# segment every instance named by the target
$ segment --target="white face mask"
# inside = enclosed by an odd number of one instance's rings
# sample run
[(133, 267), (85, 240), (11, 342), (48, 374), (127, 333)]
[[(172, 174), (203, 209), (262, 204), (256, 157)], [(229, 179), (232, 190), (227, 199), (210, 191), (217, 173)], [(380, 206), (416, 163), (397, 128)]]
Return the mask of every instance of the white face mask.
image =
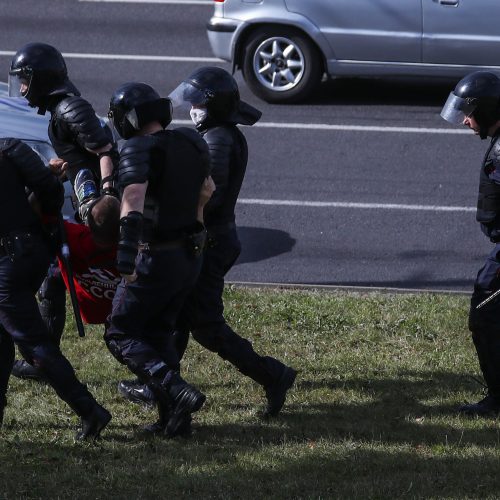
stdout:
[(190, 116), (194, 124), (197, 125), (201, 123), (207, 118), (208, 114), (207, 109), (205, 108), (192, 108), (190, 111)]

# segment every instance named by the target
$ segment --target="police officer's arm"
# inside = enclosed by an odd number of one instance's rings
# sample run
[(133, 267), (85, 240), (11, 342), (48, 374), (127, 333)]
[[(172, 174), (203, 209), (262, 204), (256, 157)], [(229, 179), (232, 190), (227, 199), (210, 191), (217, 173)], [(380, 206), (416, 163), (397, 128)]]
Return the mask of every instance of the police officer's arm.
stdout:
[(64, 190), (63, 186), (60, 182), (43, 163), (37, 154), (27, 145), (16, 139), (4, 139), (4, 144), (3, 153), (15, 166), (23, 184), (28, 187), (30, 191), (34, 193), (41, 210), (44, 215), (56, 215), (59, 213), (64, 201)]
[(125, 278), (134, 279), (135, 271), (135, 260), (137, 255), (139, 242), (142, 234), (144, 202), (148, 183), (150, 164), (150, 137), (135, 137), (126, 141), (121, 151), (118, 172), (118, 182), (123, 191), (120, 214), (120, 236), (117, 253), (117, 269)]
[(116, 146), (111, 143), (109, 138), (101, 124), (92, 107), (87, 101), (80, 97), (72, 97), (64, 100), (58, 107), (58, 114), (67, 126), (79, 145), (83, 148), (99, 156), (101, 176), (102, 180), (109, 179), (102, 183), (104, 188), (111, 187), (111, 180), (114, 168), (113, 159), (117, 158)]
[(228, 130), (223, 127), (217, 127), (206, 131), (204, 138), (209, 147), (211, 175), (215, 184), (216, 189), (206, 206), (206, 211), (221, 205), (224, 199), (229, 182), (231, 156), (231, 152), (234, 140), (232, 135)]
[(215, 184), (211, 176), (208, 176), (203, 183), (200, 191), (200, 195), (198, 203), (198, 213), (197, 218), (199, 222), (204, 223), (204, 209), (206, 205), (211, 198), (216, 189)]

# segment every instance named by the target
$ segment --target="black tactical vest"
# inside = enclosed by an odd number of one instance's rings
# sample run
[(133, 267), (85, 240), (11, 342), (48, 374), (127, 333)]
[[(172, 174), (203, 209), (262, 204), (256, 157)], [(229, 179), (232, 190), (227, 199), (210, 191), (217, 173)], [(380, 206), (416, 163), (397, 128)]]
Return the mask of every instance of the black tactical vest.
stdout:
[(500, 241), (500, 184), (494, 180), (493, 175), (498, 169), (498, 179), (500, 179), (500, 139), (498, 135), (493, 137), (490, 146), (487, 151), (481, 168), (480, 175), (479, 190), (477, 207), (476, 220), (481, 223), (483, 232), (494, 241)]
[(200, 190), (204, 179), (208, 174), (209, 165), (208, 158), (208, 149), (202, 138), (194, 131), (187, 129), (163, 130), (153, 135), (155, 140), (151, 152), (151, 165), (144, 209), (145, 225), (143, 237), (144, 241), (157, 242), (163, 242), (178, 238), (187, 233), (196, 225)]
[(25, 184), (19, 173), (19, 170), (13, 162), (7, 158), (3, 151), (9, 146), (8, 140), (0, 140), (0, 238), (16, 230), (27, 229), (39, 225), (39, 220), (30, 205), (25, 190)]
[(217, 188), (204, 210), (205, 223), (207, 227), (223, 225), (235, 221), (235, 207), (244, 178), (248, 159), (248, 149), (246, 139), (239, 129), (234, 124), (223, 124), (204, 131), (203, 136), (208, 145), (210, 153), (210, 167), (212, 176)]

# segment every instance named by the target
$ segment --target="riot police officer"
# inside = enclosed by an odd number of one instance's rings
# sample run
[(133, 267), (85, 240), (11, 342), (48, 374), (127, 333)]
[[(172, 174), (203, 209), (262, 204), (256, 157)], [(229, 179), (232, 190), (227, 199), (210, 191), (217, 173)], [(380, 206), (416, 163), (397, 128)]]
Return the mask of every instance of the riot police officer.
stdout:
[(241, 100), (237, 83), (227, 71), (217, 67), (202, 67), (189, 76), (170, 96), (175, 106), (190, 105), (190, 114), (196, 128), (208, 144), (210, 154), (211, 174), (216, 186), (216, 191), (205, 207), (204, 218), (208, 234), (208, 247), (205, 252), (203, 266), (194, 290), (188, 299), (180, 319), (179, 329), (191, 330), (194, 339), (208, 349), (234, 365), (240, 372), (254, 380), (264, 388), (267, 400), (267, 405), (264, 416), (276, 416), (284, 404), (287, 391), (293, 386), (297, 371), (274, 358), (257, 354), (249, 341), (236, 334), (225, 320), (223, 300), (224, 277), (234, 264), (241, 251), (235, 221), (235, 206), (245, 174), (248, 156), (247, 141), (236, 124), (252, 125), (260, 119), (261, 112)]
[[(69, 79), (66, 64), (60, 52), (52, 46), (44, 43), (29, 43), (16, 52), (12, 60), (9, 73), (9, 96), (21, 95), (26, 98), (30, 106), (38, 109), (38, 113), (44, 115), (48, 110), (51, 116), (48, 132), (50, 140), (59, 158), (52, 161), (65, 166), (66, 173), (71, 183), (75, 188), (75, 192), (80, 203), (79, 213), (81, 218), (85, 221), (91, 206), (100, 193), (86, 187), (99, 180), (102, 193), (115, 194), (112, 180), (113, 170), (113, 161), (118, 156), (111, 137), (102, 126), (91, 105), (81, 97), (80, 92)], [(79, 174), (83, 168), (89, 169)]]
[(460, 80), (444, 105), (441, 116), (450, 123), (466, 125), (483, 139), (492, 138), (480, 169), (479, 192), (476, 217), (484, 234), (490, 239), (494, 246), (485, 264), (478, 272), (470, 305), (469, 326), (483, 376), (487, 386), (488, 392), (485, 398), (476, 403), (460, 406), (459, 412), (470, 415), (486, 415), (500, 412), (500, 300), (484, 301), (500, 288), (500, 78), (491, 72), (479, 71), (470, 74)]
[(208, 174), (209, 163), (207, 145), (194, 130), (187, 129), (165, 130), (171, 119), (171, 103), (169, 99), (161, 98), (153, 88), (144, 83), (130, 82), (117, 89), (110, 102), (109, 117), (120, 136), (127, 140), (121, 148), (118, 172), (118, 184), (122, 197), (119, 241), (117, 255), (117, 268), (123, 277), (115, 295), (105, 339), (110, 352), (154, 392), (158, 405), (159, 421), (148, 428), (153, 431), (175, 436), (189, 430), (191, 415), (202, 407), (206, 396), (180, 378), (178, 355), (171, 342), (171, 336), (180, 308), (199, 275), (205, 232), (202, 224), (197, 221), (199, 196), (204, 181)]
[(85, 386), (78, 381), (71, 365), (61, 352), (57, 344), (50, 337), (40, 314), (35, 297), (44, 277), (52, 255), (45, 240), (41, 222), (30, 205), (25, 192), (26, 186), (34, 194), (44, 217), (57, 217), (62, 206), (64, 193), (62, 185), (43, 164), (37, 155), (25, 144), (15, 139), (0, 139), (0, 321), (0, 422), (6, 405), (6, 394), (8, 381), (14, 359), (14, 342), (27, 360), (42, 371), (46, 380), (50, 383), (57, 393), (81, 418), (82, 429), (77, 435), (77, 439), (96, 438), (112, 418), (109, 412), (97, 403)]

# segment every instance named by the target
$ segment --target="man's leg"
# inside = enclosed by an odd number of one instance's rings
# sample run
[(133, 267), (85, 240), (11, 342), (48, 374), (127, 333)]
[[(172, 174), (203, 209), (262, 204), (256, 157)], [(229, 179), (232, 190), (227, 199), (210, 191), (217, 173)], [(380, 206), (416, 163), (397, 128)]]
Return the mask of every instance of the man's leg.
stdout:
[(166, 435), (173, 436), (179, 434), (179, 430), (190, 415), (200, 409), (205, 400), (205, 396), (182, 379), (177, 369), (179, 364), (172, 361), (167, 352), (163, 352), (159, 347), (160, 338), (154, 339), (155, 335), (167, 335), (172, 331), (178, 312), (189, 289), (198, 274), (198, 268), (182, 248), (155, 254), (154, 258), (146, 253), (139, 254), (136, 264), (138, 278), (134, 283), (120, 284), (115, 295), (110, 322), (105, 334), (105, 340), (109, 350), (118, 361), (126, 365), (138, 377), (141, 382), (146, 383), (155, 395), (160, 419)]
[(9, 334), (0, 326), (0, 428), (3, 422), (4, 408), (6, 407), (7, 401), (6, 396), (11, 369), (14, 361), (15, 351), (14, 344)]
[(0, 264), (0, 323), (18, 346), (21, 353), (28, 362), (41, 370), (45, 379), (52, 385), (59, 397), (69, 405), (81, 419), (82, 429), (77, 435), (77, 439), (96, 438), (111, 419), (110, 413), (97, 403), (85, 386), (78, 381), (70, 363), (62, 354), (58, 346), (50, 339), (45, 325), (41, 317), (35, 297), (35, 292), (40, 286), (44, 274), (45, 260), (44, 247), (40, 245), (40, 251), (18, 262), (12, 262), (8, 259), (2, 258)]
[(500, 263), (498, 259), (499, 245), (496, 245), (494, 250), (489, 256), (485, 264), (478, 273), (471, 301), (469, 316), (469, 327), (478, 358), (479, 363), (488, 391), (486, 397), (476, 403), (463, 405), (459, 408), (459, 412), (470, 415), (477, 415), (481, 416), (500, 413), (500, 300), (494, 300), (477, 310), (477, 306), (500, 286)]
[(201, 272), (194, 290), (189, 297), (182, 316), (190, 318), (193, 338), (207, 349), (218, 354), (221, 358), (230, 362), (243, 374), (251, 378), (264, 388), (268, 404), (264, 412), (264, 416), (273, 416), (278, 414), (284, 404), (287, 392), (292, 386), (295, 380), (297, 372), (273, 357), (259, 355), (255, 351), (251, 343), (234, 332), (224, 319), (224, 307), (222, 298), (224, 287), (224, 277), (236, 260), (240, 252), (240, 244), (235, 229), (226, 234), (217, 236), (217, 244), (211, 248), (207, 249)]
[[(60, 270), (56, 262), (53, 262), (50, 266), (47, 274), (37, 294), (39, 303), (39, 307), (40, 313), (48, 331), (49, 335), (53, 342), (59, 345), (64, 330), (66, 314), (66, 291)], [(11, 375), (24, 379), (43, 380), (41, 372), (35, 367), (31, 365), (25, 360), (15, 360)]]

